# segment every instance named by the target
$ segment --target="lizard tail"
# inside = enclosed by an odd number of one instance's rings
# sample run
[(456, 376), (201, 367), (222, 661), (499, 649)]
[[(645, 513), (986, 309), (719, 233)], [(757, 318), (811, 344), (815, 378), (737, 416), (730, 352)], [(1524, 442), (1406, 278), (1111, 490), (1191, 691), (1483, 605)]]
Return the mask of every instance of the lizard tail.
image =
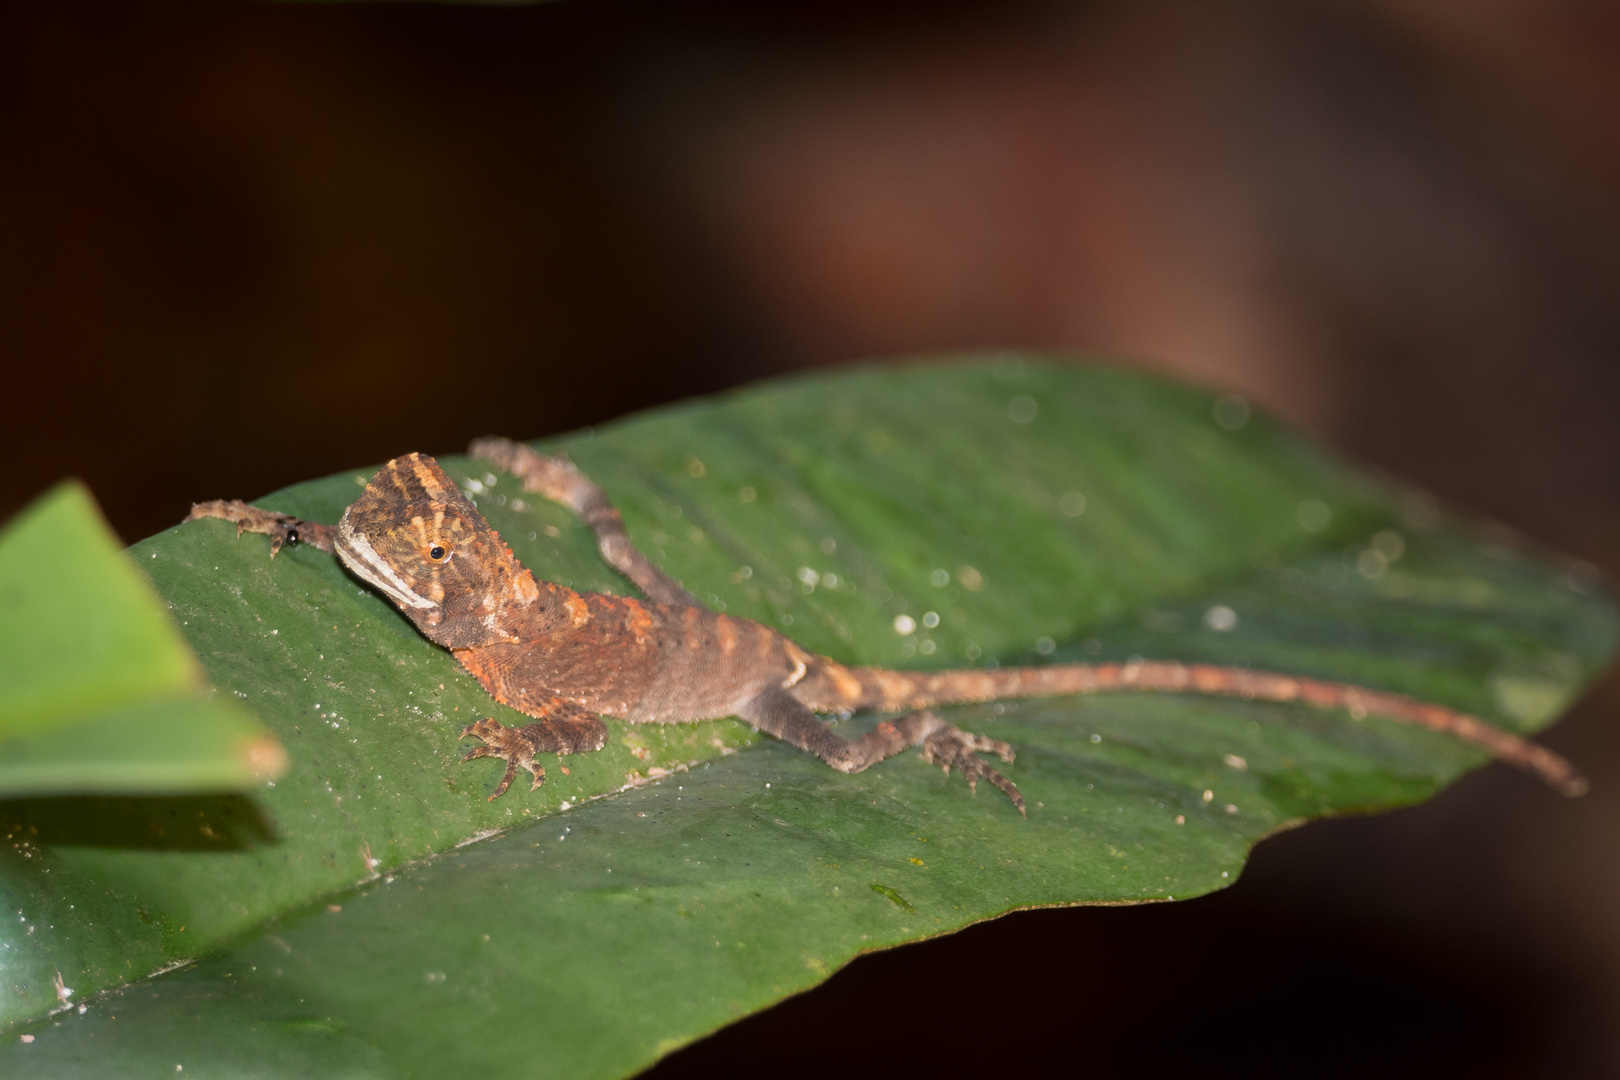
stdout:
[(871, 709), (894, 711), (1013, 698), (1061, 696), (1124, 691), (1185, 693), (1284, 703), (1298, 702), (1326, 710), (1345, 710), (1356, 720), (1372, 716), (1440, 731), (1487, 751), (1500, 760), (1534, 774), (1566, 796), (1584, 795), (1590, 785), (1572, 763), (1557, 753), (1466, 714), (1397, 693), (1277, 673), (1211, 665), (1145, 661), (931, 672), (903, 672), (879, 668), (849, 668), (824, 660), (796, 693), (811, 707), (825, 711)]

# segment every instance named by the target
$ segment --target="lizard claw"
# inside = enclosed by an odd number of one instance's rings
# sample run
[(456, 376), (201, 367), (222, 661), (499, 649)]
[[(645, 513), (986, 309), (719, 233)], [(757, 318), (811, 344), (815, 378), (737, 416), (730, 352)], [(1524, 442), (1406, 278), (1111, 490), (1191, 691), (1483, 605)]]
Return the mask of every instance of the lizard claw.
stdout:
[(504, 775), (492, 794), (488, 798), (493, 801), (505, 793), (515, 778), (519, 767), (527, 770), (533, 777), (531, 790), (537, 789), (545, 782), (545, 770), (534, 761), (535, 745), (523, 729), (509, 727), (489, 717), (466, 726), (460, 734), (461, 738), (478, 738), (486, 744), (474, 748), (463, 756), (463, 764), (478, 758), (495, 757), (508, 763)]
[(967, 780), (971, 791), (975, 793), (978, 780), (984, 779), (1006, 795), (1022, 815), (1027, 816), (1025, 800), (1015, 785), (983, 761), (977, 754), (994, 753), (1007, 763), (1014, 761), (1014, 753), (1009, 743), (962, 731), (952, 726), (943, 725), (923, 739), (921, 746), (922, 757), (927, 763), (939, 765), (947, 777), (954, 766)]

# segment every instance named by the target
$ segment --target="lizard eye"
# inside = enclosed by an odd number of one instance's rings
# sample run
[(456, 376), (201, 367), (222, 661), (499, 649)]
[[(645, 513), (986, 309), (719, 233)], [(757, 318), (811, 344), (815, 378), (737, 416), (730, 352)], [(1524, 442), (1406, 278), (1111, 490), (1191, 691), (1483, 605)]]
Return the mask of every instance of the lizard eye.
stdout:
[(427, 553), (429, 558), (434, 561), (442, 561), (447, 558), (449, 552), (445, 546), (438, 544), (434, 544), (429, 549)]

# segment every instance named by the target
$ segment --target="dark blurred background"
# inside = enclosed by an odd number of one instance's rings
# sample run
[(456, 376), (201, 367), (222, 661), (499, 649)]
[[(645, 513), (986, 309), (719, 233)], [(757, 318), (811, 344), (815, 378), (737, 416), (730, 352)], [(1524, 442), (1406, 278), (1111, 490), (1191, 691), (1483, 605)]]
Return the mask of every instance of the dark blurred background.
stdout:
[[(1620, 556), (1620, 9), (1610, 0), (1452, 0), (776, 3), (573, 0), (529, 8), (145, 2), (0, 5), (0, 413), (6, 432), (0, 518), (68, 472), (87, 478), (116, 528), (131, 541), (176, 522), (195, 498), (243, 496), (412, 450), (449, 451), (490, 430), (530, 438), (787, 370), (909, 352), (1009, 344), (1099, 353), (1245, 394), (1333, 446), (1616, 574)], [(1495, 766), (1414, 811), (1318, 824), (1262, 843), (1242, 880), (1222, 895), (1170, 906), (1021, 913), (941, 940), (859, 960), (823, 986), (673, 1056), (654, 1075), (900, 1076), (914, 1073), (1579, 1076), (1620, 1075), (1620, 686), (1611, 678), (1546, 738), (1594, 775), (1594, 794), (1569, 802)]]

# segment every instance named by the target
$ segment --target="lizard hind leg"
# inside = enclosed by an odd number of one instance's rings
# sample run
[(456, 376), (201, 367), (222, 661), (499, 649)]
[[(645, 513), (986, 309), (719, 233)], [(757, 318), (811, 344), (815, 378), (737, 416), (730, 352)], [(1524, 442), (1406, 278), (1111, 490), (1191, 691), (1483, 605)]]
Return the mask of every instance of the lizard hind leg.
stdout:
[(785, 689), (770, 688), (745, 705), (739, 714), (757, 729), (818, 756), (828, 764), (842, 772), (857, 773), (912, 746), (920, 747), (925, 762), (940, 765), (947, 776), (954, 767), (962, 774), (975, 794), (978, 780), (985, 780), (1004, 793), (1020, 813), (1026, 814), (1026, 803), (1017, 786), (985, 762), (979, 755), (992, 752), (1008, 763), (1015, 759), (1010, 744), (960, 730), (928, 710), (881, 722), (861, 738), (849, 741), (830, 728)]
[(535, 761), (535, 754), (548, 753), (562, 755), (597, 751), (606, 743), (607, 730), (600, 718), (582, 709), (520, 727), (511, 727), (491, 718), (485, 718), (464, 728), (459, 737), (479, 739), (484, 745), (475, 747), (463, 756), (462, 763), (485, 757), (494, 757), (507, 762), (505, 773), (488, 800), (493, 801), (505, 793), (521, 768), (532, 775), (531, 791), (540, 788), (546, 779), (545, 768)]

